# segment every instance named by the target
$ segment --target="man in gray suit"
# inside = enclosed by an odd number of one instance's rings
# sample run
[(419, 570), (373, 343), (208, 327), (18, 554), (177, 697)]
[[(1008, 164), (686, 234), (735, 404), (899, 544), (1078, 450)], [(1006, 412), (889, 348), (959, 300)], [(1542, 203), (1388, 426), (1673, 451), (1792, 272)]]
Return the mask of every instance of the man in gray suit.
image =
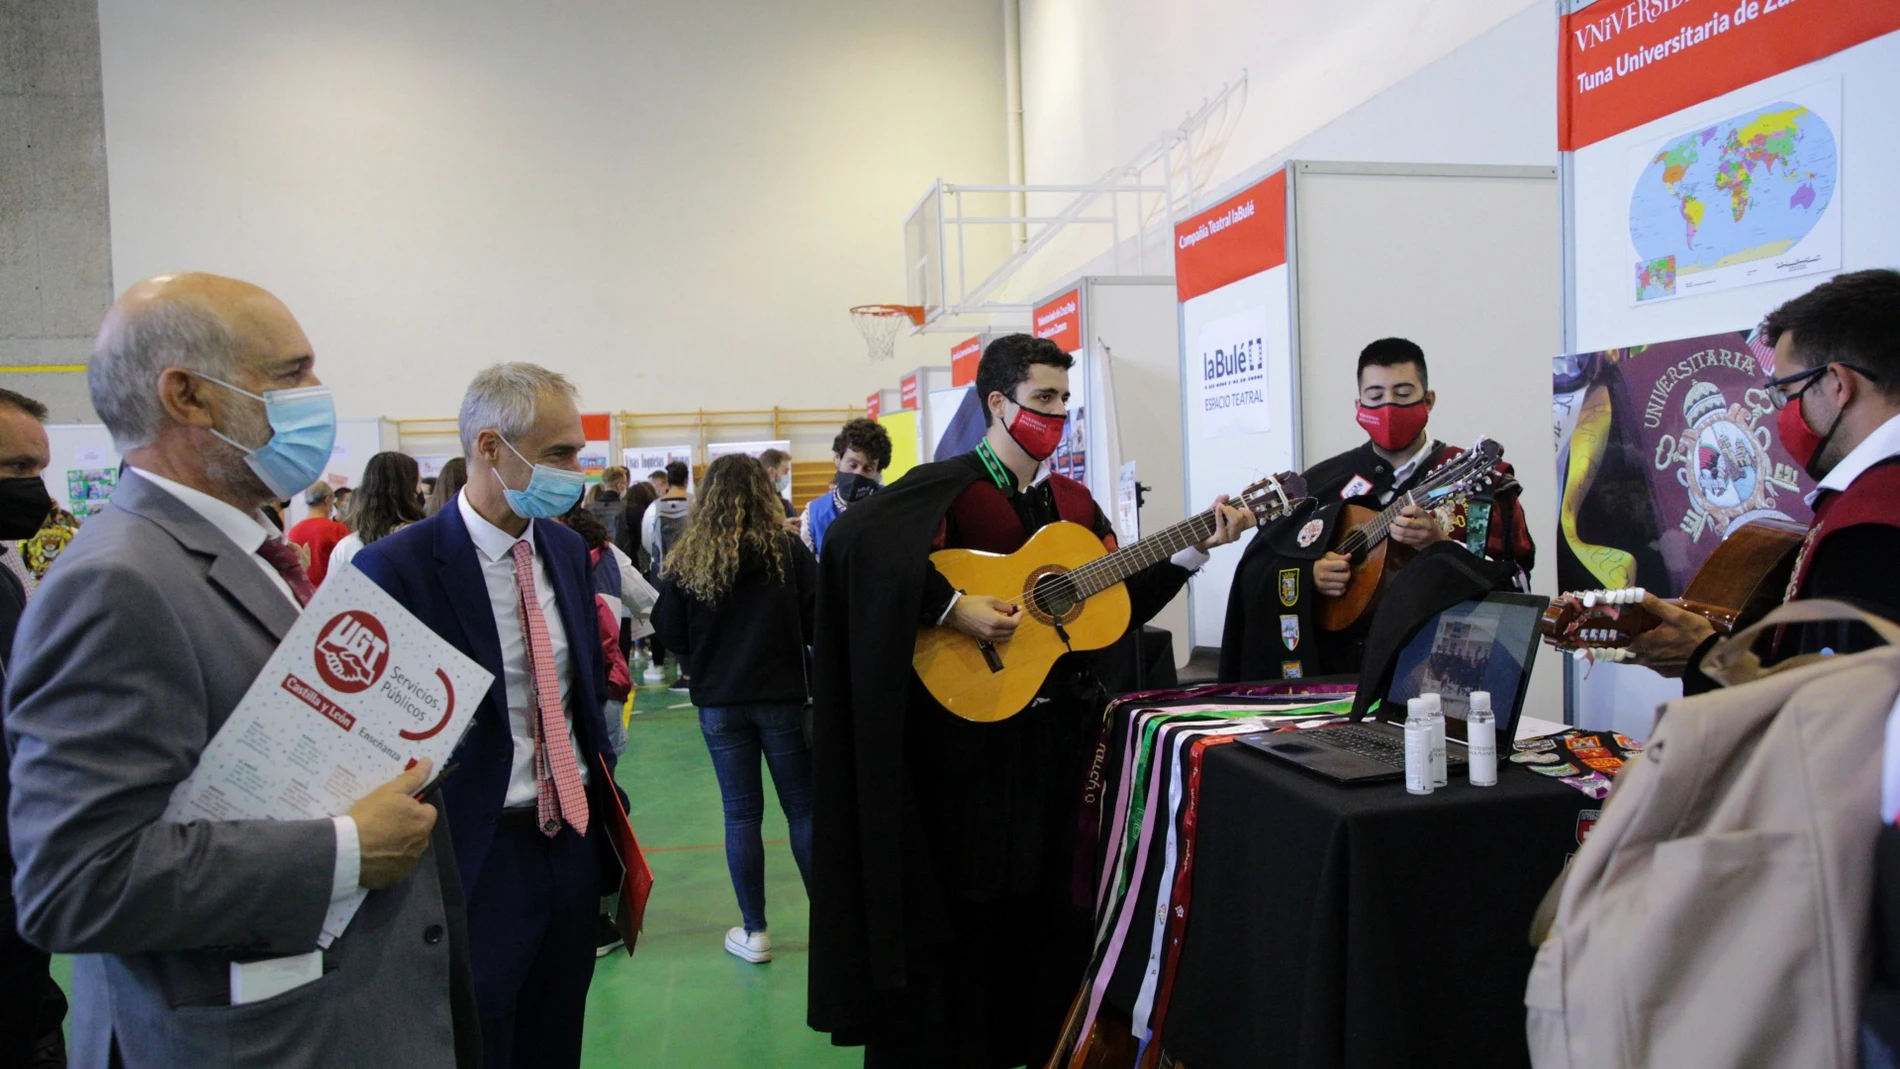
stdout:
[[(459, 890), (435, 808), (412, 798), (429, 773), (421, 764), (333, 820), (160, 823), (166, 804), (296, 618), (311, 589), (292, 550), (259, 515), (263, 504), (307, 486), (328, 456), (335, 418), (304, 332), (281, 302), (256, 286), (208, 275), (169, 275), (139, 283), (117, 301), (104, 322), (88, 373), (92, 400), (129, 465), (108, 508), (87, 521), (26, 610), (11, 660), (5, 739), (12, 754), (9, 816), (20, 932), (33, 944), (74, 957), (71, 1065), (86, 1067), (437, 1067), (457, 1064), (458, 975), (467, 981)], [(330, 904), (361, 887), (374, 891), (339, 940), (319, 951), (320, 925)]]

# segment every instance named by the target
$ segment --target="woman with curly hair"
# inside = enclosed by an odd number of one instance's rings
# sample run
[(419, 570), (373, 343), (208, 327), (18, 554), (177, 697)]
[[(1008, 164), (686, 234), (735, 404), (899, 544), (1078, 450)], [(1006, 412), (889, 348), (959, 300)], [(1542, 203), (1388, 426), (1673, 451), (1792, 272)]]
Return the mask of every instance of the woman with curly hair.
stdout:
[(723, 799), (727, 863), (744, 924), (726, 932), (725, 948), (740, 959), (755, 963), (771, 960), (764, 896), (763, 798), (760, 759), (763, 754), (789, 825), (791, 849), (802, 878), (808, 881), (812, 807), (810, 754), (803, 736), (803, 708), (807, 699), (806, 648), (811, 638), (816, 594), (816, 560), (797, 536), (785, 530), (781, 500), (756, 459), (735, 453), (715, 460), (706, 472), (692, 518), (666, 556), (664, 579), (652, 620), (661, 643), (681, 656)]

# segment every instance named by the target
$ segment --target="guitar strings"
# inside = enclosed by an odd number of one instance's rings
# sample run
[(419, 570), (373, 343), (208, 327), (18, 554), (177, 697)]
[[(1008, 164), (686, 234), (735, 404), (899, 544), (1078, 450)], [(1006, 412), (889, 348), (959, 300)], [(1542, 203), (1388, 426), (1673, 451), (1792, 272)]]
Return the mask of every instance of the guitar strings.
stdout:
[(1423, 484), (1406, 493), (1372, 519), (1353, 529), (1334, 552), (1350, 557), (1370, 548), (1388, 535), (1392, 521), (1405, 506), (1419, 506), (1415, 496), (1421, 493), (1430, 494), (1450, 487), (1452, 500), (1457, 500), (1473, 491), (1474, 487), (1465, 484), (1495, 461), (1480, 450), (1471, 450), (1429, 474)]

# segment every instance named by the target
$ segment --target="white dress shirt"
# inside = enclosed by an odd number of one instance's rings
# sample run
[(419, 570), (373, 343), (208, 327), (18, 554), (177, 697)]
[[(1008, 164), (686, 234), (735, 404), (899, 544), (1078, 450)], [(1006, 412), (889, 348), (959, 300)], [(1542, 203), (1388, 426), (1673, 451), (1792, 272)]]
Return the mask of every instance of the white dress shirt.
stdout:
[[(512, 547), (517, 541), (526, 542), (534, 552), (532, 571), (537, 601), (548, 631), (554, 668), (559, 681), (561, 705), (568, 720), (571, 743), (583, 784), (589, 777), (568, 709), (570, 682), (569, 638), (564, 628), (554, 590), (538, 548), (532, 521), (519, 539), (487, 521), (469, 504), (465, 493), (458, 493), (455, 502), (476, 549), (496, 626), (502, 655), (503, 677), (513, 749), (512, 769), (503, 806), (513, 808), (537, 804), (535, 766), (535, 706), (529, 653), (519, 614), (519, 600)], [(589, 605), (586, 618), (593, 619), (593, 609)]]
[(1816, 491), (1807, 496), (1806, 501), (1811, 507), (1822, 490), (1843, 492), (1865, 471), (1881, 461), (1900, 453), (1900, 416), (1894, 416), (1884, 423), (1852, 450), (1819, 481)]
[(1395, 467), (1393, 473), (1393, 490), (1388, 491), (1379, 497), (1381, 505), (1389, 504), (1397, 495), (1395, 489), (1413, 477), (1431, 449), (1434, 440), (1427, 436), (1418, 449), (1402, 464)]
[[(275, 567), (256, 552), (268, 538), (281, 537), (281, 533), (260, 516), (250, 515), (215, 497), (132, 465), (131, 470), (176, 498), (204, 519), (247, 554), (300, 613), (301, 608), (287, 582)], [(360, 835), (352, 817), (343, 815), (332, 818), (336, 840), (336, 853), (331, 900), (340, 901), (358, 891), (361, 858)]]

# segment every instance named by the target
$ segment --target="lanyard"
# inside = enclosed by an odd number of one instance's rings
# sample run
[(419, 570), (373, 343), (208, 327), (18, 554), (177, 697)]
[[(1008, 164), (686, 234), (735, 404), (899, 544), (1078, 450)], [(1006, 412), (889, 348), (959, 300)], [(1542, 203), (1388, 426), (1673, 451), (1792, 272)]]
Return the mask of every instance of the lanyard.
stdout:
[(976, 452), (994, 483), (1007, 493), (1013, 494), (1016, 490), (1015, 481), (1006, 468), (996, 456), (986, 438), (978, 443)]

